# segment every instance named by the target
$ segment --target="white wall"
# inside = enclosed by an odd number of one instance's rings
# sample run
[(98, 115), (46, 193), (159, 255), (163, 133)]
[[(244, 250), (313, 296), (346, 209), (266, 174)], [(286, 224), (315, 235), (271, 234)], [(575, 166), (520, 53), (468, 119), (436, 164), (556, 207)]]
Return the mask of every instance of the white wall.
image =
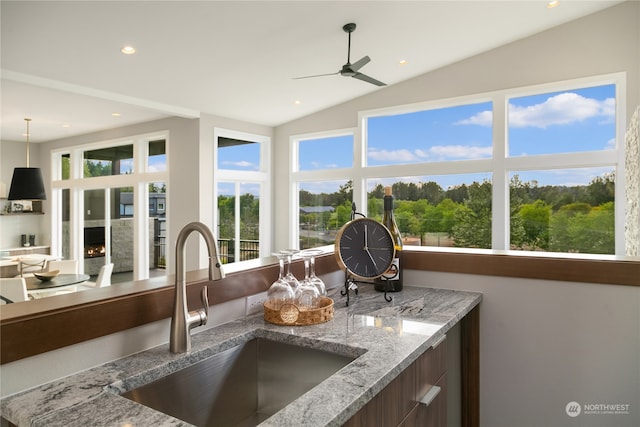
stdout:
[[(640, 419), (640, 287), (547, 281), (446, 273), (406, 271), (405, 284), (480, 292), (484, 294), (480, 309), (480, 405), (481, 425), (489, 427), (590, 426), (639, 426)], [(573, 401), (583, 404), (630, 404), (629, 415), (580, 415), (573, 419), (565, 413), (565, 406)]]

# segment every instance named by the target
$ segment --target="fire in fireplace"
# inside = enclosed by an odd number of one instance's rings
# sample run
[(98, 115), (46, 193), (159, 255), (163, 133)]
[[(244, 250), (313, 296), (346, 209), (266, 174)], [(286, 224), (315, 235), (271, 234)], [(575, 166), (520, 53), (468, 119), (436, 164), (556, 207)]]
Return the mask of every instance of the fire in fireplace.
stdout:
[(84, 230), (84, 257), (87, 258), (104, 257), (106, 253), (105, 234), (105, 227), (86, 227)]

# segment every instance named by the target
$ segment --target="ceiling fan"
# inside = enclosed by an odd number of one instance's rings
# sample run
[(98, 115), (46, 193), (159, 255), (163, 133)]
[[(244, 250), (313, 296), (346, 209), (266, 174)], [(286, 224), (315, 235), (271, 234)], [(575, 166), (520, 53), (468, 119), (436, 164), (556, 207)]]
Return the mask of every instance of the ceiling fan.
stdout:
[(356, 23), (348, 23), (343, 26), (343, 30), (348, 33), (348, 54), (347, 61), (338, 72), (332, 73), (298, 77), (293, 79), (301, 79), (325, 76), (337, 75), (339, 74), (346, 77), (351, 77), (379, 86), (384, 86), (387, 84), (359, 72), (359, 70), (370, 61), (370, 57), (365, 56), (351, 65), (350, 60), (351, 33), (355, 31), (356, 27)]

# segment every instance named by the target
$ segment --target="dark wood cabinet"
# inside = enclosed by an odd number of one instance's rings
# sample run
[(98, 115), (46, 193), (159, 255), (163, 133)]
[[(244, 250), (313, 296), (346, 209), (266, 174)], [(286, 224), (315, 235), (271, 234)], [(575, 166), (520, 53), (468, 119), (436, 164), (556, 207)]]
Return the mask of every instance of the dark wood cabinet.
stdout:
[[(394, 426), (409, 427), (426, 426), (440, 427), (446, 426), (447, 403), (446, 398), (446, 382), (447, 348), (446, 339), (443, 339), (416, 359), (413, 363), (402, 372), (365, 406), (343, 425), (347, 427), (385, 427)], [(429, 402), (421, 403), (426, 397)]]

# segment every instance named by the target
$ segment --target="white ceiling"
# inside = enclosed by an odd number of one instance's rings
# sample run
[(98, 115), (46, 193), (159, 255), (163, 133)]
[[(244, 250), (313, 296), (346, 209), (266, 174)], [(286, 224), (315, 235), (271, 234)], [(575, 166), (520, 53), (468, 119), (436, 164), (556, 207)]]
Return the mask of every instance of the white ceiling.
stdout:
[[(391, 85), (421, 74), (619, 3), (611, 0), (599, 1), (563, 0), (557, 8), (547, 9), (545, 0), (525, 1), (222, 1), (1, 1), (1, 65), (2, 69), (1, 138), (6, 141), (24, 141), (25, 117), (31, 117), (31, 142), (40, 142), (170, 116), (195, 117), (205, 113), (271, 126), (275, 126), (383, 88), (347, 77), (333, 76), (296, 80), (292, 77), (337, 72), (347, 60), (347, 35), (341, 27), (352, 21), (358, 25), (352, 36), (351, 63), (368, 54), (372, 60), (359, 71)], [(119, 50), (128, 43), (137, 49), (136, 55), (123, 55)], [(403, 58), (408, 64), (398, 65)]]

